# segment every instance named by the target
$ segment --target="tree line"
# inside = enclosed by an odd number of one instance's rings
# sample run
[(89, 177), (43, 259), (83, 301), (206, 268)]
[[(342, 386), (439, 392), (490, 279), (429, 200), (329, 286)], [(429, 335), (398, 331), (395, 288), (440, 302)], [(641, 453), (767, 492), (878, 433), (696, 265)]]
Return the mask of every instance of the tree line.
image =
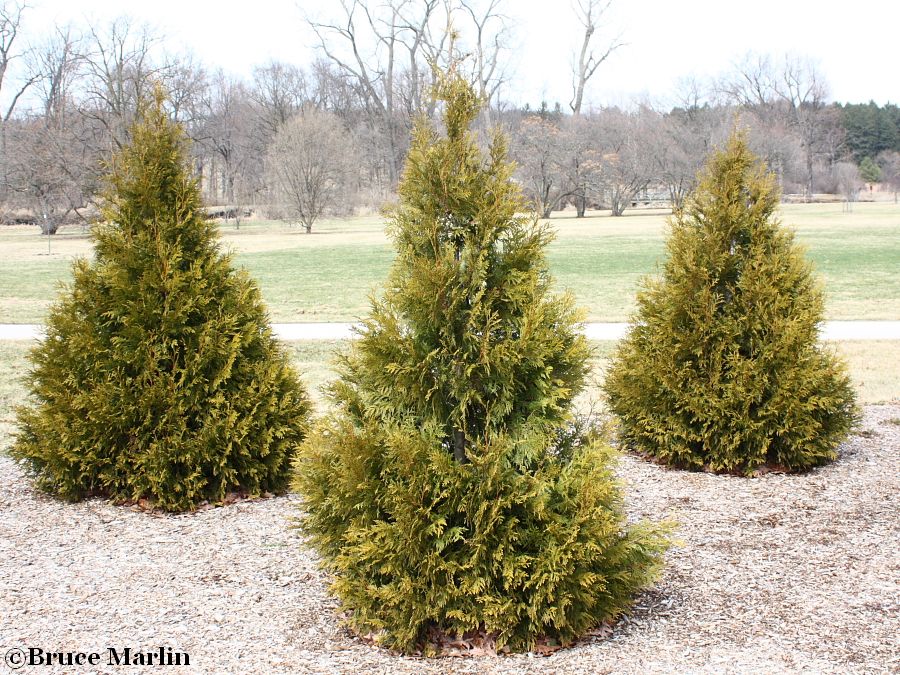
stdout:
[(318, 59), (303, 65), (273, 61), (257, 66), (249, 78), (237, 77), (166, 49), (162, 36), (126, 17), (101, 26), (52, 26), (37, 44), (24, 45), (19, 33), (29, 18), (27, 6), (19, 0), (1, 0), (0, 5), (0, 100), (0, 219), (5, 222), (32, 222), (50, 235), (66, 222), (88, 222), (97, 212), (94, 203), (104, 159), (125, 143), (140, 101), (159, 83), (169, 94), (169, 114), (183, 125), (192, 141), (194, 169), (213, 214), (239, 222), (252, 211), (302, 224), (309, 231), (321, 215), (377, 208), (395, 195), (415, 118), (439, 116), (440, 106), (430, 95), (434, 71), (455, 61), (484, 103), (477, 125), (486, 144), (490, 127), (499, 125), (510, 136), (517, 180), (542, 214), (571, 205), (580, 217), (590, 208), (609, 208), (615, 216), (639, 202), (681, 205), (707, 152), (724, 138), (737, 117), (749, 130), (750, 146), (774, 168), (784, 191), (809, 199), (818, 192), (839, 193), (852, 200), (865, 180), (882, 180), (900, 190), (900, 120), (896, 106), (842, 105), (829, 102), (827, 84), (811, 61), (752, 54), (713, 82), (683, 81), (674, 104), (637, 103), (627, 108), (591, 108), (585, 105), (585, 86), (622, 41), (608, 31), (609, 0), (580, 0), (573, 5), (576, 36), (571, 73), (559, 74), (571, 83), (572, 96), (565, 106), (516, 107), (508, 103), (512, 20), (508, 0), (340, 0), (326, 17), (305, 17), (319, 44)]

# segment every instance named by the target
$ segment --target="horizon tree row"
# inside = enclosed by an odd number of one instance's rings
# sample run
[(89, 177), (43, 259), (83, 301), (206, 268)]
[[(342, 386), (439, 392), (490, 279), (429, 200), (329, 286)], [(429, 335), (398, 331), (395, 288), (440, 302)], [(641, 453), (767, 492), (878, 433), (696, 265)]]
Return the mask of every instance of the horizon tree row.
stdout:
[[(407, 3), (344, 2), (326, 16), (305, 19), (319, 45), (319, 58), (305, 65), (273, 61), (258, 66), (247, 80), (204, 65), (190, 55), (166, 52), (162, 36), (124, 16), (104, 26), (53, 26), (39, 43), (26, 46), (17, 37), (29, 13), (19, 0), (2, 0), (0, 7), (0, 98), (8, 103), (0, 115), (0, 222), (31, 222), (50, 235), (63, 223), (85, 222), (95, 214), (103, 158), (124, 142), (139, 99), (159, 83), (170, 93), (169, 112), (187, 131), (204, 200), (237, 225), (249, 210), (309, 227), (324, 213), (345, 214), (360, 208), (376, 209), (394, 197), (414, 118), (421, 114), (434, 118), (440, 111), (425, 93), (433, 80), (431, 64), (444, 65), (455, 55), (468, 53), (464, 74), (487, 104), (478, 118), (480, 131), (499, 123), (511, 137), (512, 155), (519, 167), (516, 178), (542, 215), (571, 204), (581, 216), (589, 208), (607, 208), (617, 215), (639, 200), (680, 205), (709, 149), (723, 137), (737, 111), (751, 128), (749, 143), (776, 171), (785, 193), (832, 192), (852, 200), (865, 181), (880, 180), (900, 192), (900, 118), (896, 106), (830, 104), (822, 75), (803, 60), (752, 55), (712, 83), (686, 80), (672, 103), (636, 105), (627, 109), (590, 107), (585, 97), (585, 85), (619, 43), (600, 39), (609, 1), (582, 0), (574, 7), (578, 46), (571, 75), (572, 99), (565, 105), (514, 108), (503, 98), (512, 80), (508, 66), (513, 24), (502, 0)], [(304, 154), (322, 160), (317, 166), (284, 161)]]

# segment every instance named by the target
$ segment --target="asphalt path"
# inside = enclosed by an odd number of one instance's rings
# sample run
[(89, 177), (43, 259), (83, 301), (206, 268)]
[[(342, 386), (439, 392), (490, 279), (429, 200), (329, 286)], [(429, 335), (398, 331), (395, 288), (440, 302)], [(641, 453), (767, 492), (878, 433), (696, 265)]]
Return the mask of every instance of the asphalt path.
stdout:
[[(900, 340), (900, 321), (830, 321), (824, 323), (821, 336), (825, 340)], [(273, 327), (275, 334), (281, 339), (286, 341), (325, 340), (335, 340), (352, 339), (355, 335), (352, 323), (274, 323)], [(0, 324), (0, 340), (31, 340), (40, 338), (43, 334), (43, 326), (36, 324)], [(594, 340), (616, 340), (626, 334), (628, 323), (586, 323), (585, 333), (588, 338)]]

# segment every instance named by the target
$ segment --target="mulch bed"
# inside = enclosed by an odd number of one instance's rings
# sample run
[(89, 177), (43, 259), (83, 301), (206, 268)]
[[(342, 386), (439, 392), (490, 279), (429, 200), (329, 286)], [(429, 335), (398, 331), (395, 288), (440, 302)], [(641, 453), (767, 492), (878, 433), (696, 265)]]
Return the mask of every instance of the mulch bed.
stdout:
[[(364, 642), (341, 628), (338, 604), (328, 593), (326, 577), (317, 568), (317, 558), (289, 523), (299, 507), (295, 495), (243, 501), (186, 515), (165, 515), (96, 500), (70, 505), (35, 493), (19, 468), (6, 456), (0, 459), (0, 647), (103, 653), (101, 664), (93, 668), (39, 668), (43, 672), (125, 672), (106, 664), (106, 648), (151, 651), (161, 646), (189, 654), (191, 668), (165, 667), (165, 672), (268, 673), (439, 673), (900, 672), (896, 637), (900, 630), (900, 405), (867, 406), (861, 431), (841, 447), (839, 461), (802, 476), (770, 473), (752, 479), (671, 470), (629, 455), (623, 458), (618, 472), (626, 485), (631, 518), (675, 517), (682, 546), (670, 550), (666, 572), (657, 587), (639, 596), (632, 614), (574, 645), (551, 653), (504, 656), (456, 649), (457, 658), (423, 659), (402, 657)], [(159, 667), (131, 668), (127, 672), (159, 672)]]

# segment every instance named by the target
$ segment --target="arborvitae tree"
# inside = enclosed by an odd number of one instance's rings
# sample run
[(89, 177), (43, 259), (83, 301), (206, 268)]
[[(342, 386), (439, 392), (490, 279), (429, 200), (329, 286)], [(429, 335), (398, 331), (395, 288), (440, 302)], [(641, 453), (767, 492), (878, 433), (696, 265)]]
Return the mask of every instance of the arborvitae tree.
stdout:
[(518, 215), (524, 206), (500, 135), (495, 136), (485, 159), (468, 129), (480, 109), (477, 97), (465, 82), (448, 75), (437, 88), (444, 103), (445, 137), (424, 120), (417, 124), (390, 228), (399, 252), (382, 299), (375, 302), (357, 341), (341, 360), (341, 378), (331, 389), (335, 409), (307, 438), (298, 460), (297, 489), (305, 496), (303, 526), (335, 577), (334, 588), (360, 632), (378, 632), (383, 643), (405, 651), (422, 645), (431, 631), (458, 634), (480, 629), (511, 648), (528, 648), (543, 634), (565, 641), (627, 609), (634, 591), (654, 581), (667, 540), (661, 527), (648, 524), (626, 526), (619, 488), (610, 469), (611, 451), (594, 432), (573, 423), (572, 400), (582, 390), (589, 353), (570, 297), (553, 297), (544, 250), (551, 236), (534, 217)]
[(72, 283), (50, 311), (45, 339), (31, 352), (31, 405), (19, 410), (19, 434), (11, 453), (32, 471), (41, 487), (68, 500), (103, 494), (119, 500), (146, 499), (166, 510), (190, 509), (205, 500), (220, 502), (232, 490), (254, 495), (286, 489), (295, 450), (305, 435), (309, 406), (305, 392), (272, 334), (258, 289), (245, 272), (236, 270), (218, 248), (216, 227), (204, 217), (196, 181), (191, 178), (183, 134), (164, 112), (162, 95), (158, 95), (132, 129), (132, 141), (113, 161), (101, 224), (93, 229), (95, 260), (75, 262)]
[(843, 362), (818, 343), (818, 330), (823, 317), (823, 291), (791, 232), (782, 227), (775, 214), (780, 200), (774, 176), (749, 152), (743, 134), (735, 133), (723, 151), (713, 154), (690, 201), (671, 218), (668, 254), (661, 279), (650, 279), (638, 297), (638, 308), (632, 330), (619, 346), (606, 379), (605, 388), (627, 444), (666, 463), (684, 467), (750, 474), (766, 464), (797, 472), (835, 459), (837, 446), (852, 427), (856, 414), (854, 394)]

